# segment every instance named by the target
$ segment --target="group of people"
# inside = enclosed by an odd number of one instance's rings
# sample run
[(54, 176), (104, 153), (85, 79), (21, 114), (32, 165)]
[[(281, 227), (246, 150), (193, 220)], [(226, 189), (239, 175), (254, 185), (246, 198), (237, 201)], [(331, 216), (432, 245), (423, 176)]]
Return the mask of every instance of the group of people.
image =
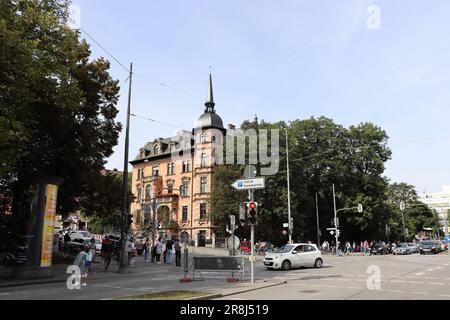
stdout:
[(175, 255), (175, 262), (176, 266), (181, 266), (181, 251), (182, 247), (179, 239), (173, 239), (175, 240), (170, 239), (164, 243), (161, 238), (160, 238), (155, 241), (155, 244), (152, 248), (151, 241), (147, 238), (144, 244), (144, 251), (145, 261), (149, 262), (148, 255), (151, 249), (151, 261), (161, 265), (161, 255), (163, 258), (163, 262), (166, 264), (173, 264), (173, 260)]
[(374, 242), (370, 242), (366, 240), (358, 242), (353, 241), (352, 243), (349, 241), (343, 242), (339, 242), (337, 248), (334, 241), (331, 242), (331, 244), (327, 241), (323, 242), (321, 247), (322, 253), (327, 253), (336, 254), (336, 249), (339, 254), (349, 255), (351, 253), (362, 253), (365, 255), (370, 255), (370, 248), (373, 246)]

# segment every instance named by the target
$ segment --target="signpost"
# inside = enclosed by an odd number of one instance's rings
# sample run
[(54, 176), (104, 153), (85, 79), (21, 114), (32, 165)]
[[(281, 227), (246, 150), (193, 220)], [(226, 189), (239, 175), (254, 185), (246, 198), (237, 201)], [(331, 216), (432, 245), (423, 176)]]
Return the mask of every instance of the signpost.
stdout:
[(247, 190), (264, 189), (265, 187), (265, 179), (264, 177), (260, 177), (258, 178), (246, 179), (236, 180), (232, 185), (232, 187), (238, 190)]

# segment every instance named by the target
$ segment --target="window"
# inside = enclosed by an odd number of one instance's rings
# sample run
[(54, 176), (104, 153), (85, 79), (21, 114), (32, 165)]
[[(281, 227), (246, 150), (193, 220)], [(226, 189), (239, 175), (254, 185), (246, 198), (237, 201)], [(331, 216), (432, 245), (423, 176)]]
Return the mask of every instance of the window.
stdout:
[(138, 169), (137, 174), (137, 180), (142, 180), (143, 176), (143, 170), (145, 169)]
[(151, 185), (147, 185), (145, 193), (145, 197), (147, 200), (151, 199), (152, 195), (152, 187)]
[(182, 197), (188, 197), (189, 195), (189, 182), (187, 181), (183, 181), (182, 185), (180, 187), (180, 193)]
[(212, 142), (215, 142), (216, 138), (213, 134), (212, 138)]
[(205, 219), (206, 217), (206, 203), (201, 203), (200, 206), (200, 219)]
[(184, 222), (188, 220), (188, 206), (183, 206), (182, 209), (182, 221), (184, 221)]
[(155, 167), (153, 167), (152, 170), (152, 176), (158, 176), (159, 174), (159, 166)]
[(141, 211), (139, 208), (136, 212), (136, 224), (139, 225), (141, 224)]
[(155, 146), (154, 149), (154, 154), (156, 154), (154, 155), (159, 154), (159, 146)]
[(167, 166), (167, 175), (173, 175), (175, 170), (175, 163), (168, 163)]
[(205, 177), (201, 177), (200, 186), (200, 193), (206, 193), (207, 191), (207, 178)]
[(139, 186), (137, 189), (137, 202), (140, 202), (141, 200), (141, 196), (142, 190)]
[(191, 145), (191, 143), (189, 139), (186, 139), (184, 142), (184, 147), (185, 151), (186, 149), (190, 149)]
[(173, 192), (173, 184), (171, 183), (168, 184), (167, 193), (172, 194)]
[(190, 171), (190, 160), (184, 160), (183, 163), (182, 172), (185, 173)]
[(201, 158), (201, 167), (203, 167), (207, 166), (207, 157), (205, 153), (202, 153)]
[(207, 140), (207, 136), (205, 134), (201, 134), (200, 137), (200, 141), (201, 143), (205, 143)]
[(174, 149), (174, 146), (175, 145), (171, 144), (169, 146), (169, 150), (171, 153)]

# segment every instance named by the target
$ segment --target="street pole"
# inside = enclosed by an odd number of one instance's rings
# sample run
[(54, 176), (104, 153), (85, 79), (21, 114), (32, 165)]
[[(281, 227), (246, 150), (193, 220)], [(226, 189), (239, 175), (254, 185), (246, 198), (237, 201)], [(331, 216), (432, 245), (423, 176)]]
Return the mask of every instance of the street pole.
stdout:
[(289, 226), (288, 231), (289, 229), (289, 243), (292, 243), (292, 237), (293, 221), (291, 221), (291, 214), (290, 195), (290, 183), (289, 156), (288, 137), (288, 131), (286, 127), (286, 146), (287, 166), (287, 181), (288, 201), (288, 222)]
[(319, 249), (320, 247), (320, 233), (319, 218), (318, 201), (318, 195), (316, 191), (316, 212), (317, 228), (317, 241), (319, 242), (317, 242)]
[(128, 208), (128, 160), (129, 138), (129, 133), (131, 101), (132, 75), (133, 75), (132, 68), (132, 63), (130, 63), (129, 79), (129, 83), (128, 104), (127, 111), (126, 130), (125, 143), (124, 164), (122, 189), (123, 193), (122, 205), (121, 216), (121, 232), (122, 250), (119, 269), (118, 272), (121, 273), (128, 273), (128, 264), (126, 250), (126, 240), (125, 242), (126, 234), (126, 219)]
[[(251, 237), (250, 242), (251, 258), (250, 256), (251, 264), (251, 284), (254, 285), (254, 242), (254, 225), (255, 224), (251, 223)], [(252, 190), (249, 190), (249, 199), (250, 201), (254, 201), (254, 190), (250, 189)]]
[(401, 211), (402, 215), (402, 222), (403, 228), (404, 242), (406, 242), (406, 238), (405, 225), (404, 216), (403, 211)]
[(334, 211), (334, 216), (335, 228), (336, 250), (336, 255), (338, 255), (338, 229), (337, 216), (336, 203), (335, 190), (335, 186), (333, 182), (333, 193)]

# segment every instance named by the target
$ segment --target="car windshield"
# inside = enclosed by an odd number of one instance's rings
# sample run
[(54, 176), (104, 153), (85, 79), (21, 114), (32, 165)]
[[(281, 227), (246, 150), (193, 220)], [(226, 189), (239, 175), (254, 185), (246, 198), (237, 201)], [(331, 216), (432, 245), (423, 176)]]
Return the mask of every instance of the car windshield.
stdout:
[(427, 245), (425, 246), (434, 245), (434, 242), (430, 241), (425, 241), (427, 242), (422, 242), (422, 245)]
[(275, 251), (275, 252), (280, 253), (286, 253), (292, 250), (294, 246), (292, 245), (285, 245), (283, 246)]
[(85, 231), (80, 231), (79, 233), (83, 235), (85, 237), (90, 237), (91, 236), (89, 232)]
[(403, 245), (399, 245), (395, 248), (401, 249), (399, 248), (407, 248), (407, 246), (402, 244)]

